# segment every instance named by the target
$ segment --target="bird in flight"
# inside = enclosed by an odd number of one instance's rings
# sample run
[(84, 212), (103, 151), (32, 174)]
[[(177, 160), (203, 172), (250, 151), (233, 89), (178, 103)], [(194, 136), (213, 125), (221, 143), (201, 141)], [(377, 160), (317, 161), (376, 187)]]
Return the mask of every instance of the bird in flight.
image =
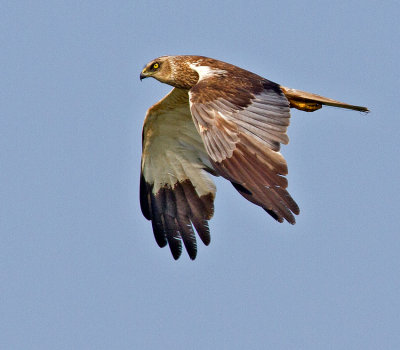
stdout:
[(152, 77), (173, 87), (172, 91), (147, 111), (143, 127), (140, 190), (140, 202), (143, 216), (151, 221), (156, 242), (160, 247), (169, 246), (174, 259), (178, 259), (182, 251), (182, 241), (192, 261), (196, 258), (197, 250), (195, 231), (206, 246), (210, 243), (210, 232), (208, 222), (213, 215), (216, 189), (211, 176), (221, 176), (231, 182), (234, 187), (243, 197), (262, 208), (277, 221), (295, 223), (295, 215), (299, 215), (299, 207), (287, 191), (288, 182), (286, 178), (288, 171), (286, 162), (280, 152), (280, 144), (287, 144), (289, 140), (286, 133), (290, 117), (290, 108), (311, 112), (319, 109), (324, 105), (368, 112), (366, 107), (351, 105), (310, 93), (285, 87), (231, 64), (207, 57), (186, 56), (163, 56), (149, 62), (140, 74), (140, 79)]

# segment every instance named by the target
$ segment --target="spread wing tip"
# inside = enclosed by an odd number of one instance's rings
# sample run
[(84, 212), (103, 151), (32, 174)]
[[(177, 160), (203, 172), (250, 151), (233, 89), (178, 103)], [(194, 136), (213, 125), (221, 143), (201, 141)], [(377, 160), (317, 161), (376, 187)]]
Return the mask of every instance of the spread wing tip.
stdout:
[(289, 223), (293, 225), (296, 223), (295, 216), (294, 218), (293, 214), (297, 215), (300, 213), (298, 212), (294, 212), (289, 214), (284, 217), (278, 215), (275, 211), (265, 208), (263, 208), (271, 217), (280, 223), (282, 223), (286, 220)]
[(182, 241), (191, 260), (195, 260), (197, 253), (197, 244), (194, 228), (205, 245), (209, 245), (211, 240), (208, 220), (212, 217), (214, 209), (214, 193), (209, 193), (202, 196), (198, 195), (192, 183), (188, 179), (182, 182), (178, 182), (172, 187), (168, 185), (161, 187), (155, 194), (153, 191), (154, 185), (148, 184), (142, 175), (141, 180), (140, 195), (142, 211), (145, 217), (152, 222), (153, 233), (158, 246), (162, 248), (168, 245), (175, 260), (179, 259), (182, 253)]

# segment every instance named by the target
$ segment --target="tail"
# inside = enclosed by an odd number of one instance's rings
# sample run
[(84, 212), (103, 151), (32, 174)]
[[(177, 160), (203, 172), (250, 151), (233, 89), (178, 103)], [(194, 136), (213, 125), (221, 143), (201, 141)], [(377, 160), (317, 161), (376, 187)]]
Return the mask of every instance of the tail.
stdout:
[(319, 109), (324, 105), (348, 109), (355, 110), (368, 113), (369, 112), (368, 108), (362, 106), (358, 106), (347, 104), (342, 102), (327, 98), (314, 94), (298, 90), (280, 86), (281, 89), (290, 103), (290, 107), (296, 108), (303, 111), (312, 112)]

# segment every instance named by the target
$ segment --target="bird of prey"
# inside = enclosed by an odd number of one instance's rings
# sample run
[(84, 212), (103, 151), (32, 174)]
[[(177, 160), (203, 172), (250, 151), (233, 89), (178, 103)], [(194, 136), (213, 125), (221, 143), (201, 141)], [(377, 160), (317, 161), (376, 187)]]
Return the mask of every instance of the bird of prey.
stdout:
[(140, 79), (152, 77), (173, 87), (172, 91), (147, 111), (143, 128), (140, 191), (140, 202), (143, 216), (151, 221), (155, 238), (160, 248), (169, 245), (174, 259), (178, 259), (182, 251), (182, 241), (191, 259), (196, 259), (197, 249), (195, 231), (206, 246), (211, 242), (208, 221), (213, 215), (216, 189), (211, 176), (221, 176), (231, 182), (234, 187), (243, 197), (262, 208), (277, 221), (295, 223), (295, 215), (299, 214), (299, 208), (286, 189), (288, 185), (286, 177), (288, 171), (286, 162), (280, 152), (280, 144), (287, 144), (289, 140), (286, 133), (290, 117), (290, 108), (311, 112), (319, 109), (324, 105), (368, 112), (366, 107), (351, 105), (310, 93), (285, 87), (231, 64), (203, 56), (163, 56), (149, 62), (140, 74)]

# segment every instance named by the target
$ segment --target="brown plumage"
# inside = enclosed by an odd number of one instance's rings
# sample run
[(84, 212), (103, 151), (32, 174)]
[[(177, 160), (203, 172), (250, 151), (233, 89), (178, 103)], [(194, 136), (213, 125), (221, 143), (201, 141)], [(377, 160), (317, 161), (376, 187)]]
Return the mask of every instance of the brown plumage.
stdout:
[(210, 175), (221, 176), (229, 180), (243, 197), (262, 208), (279, 222), (295, 223), (294, 215), (299, 214), (299, 208), (287, 191), (287, 163), (280, 153), (280, 144), (287, 144), (289, 140), (286, 133), (290, 117), (290, 107), (310, 112), (318, 109), (325, 105), (368, 112), (368, 108), (347, 104), (310, 93), (284, 87), (236, 66), (213, 59), (199, 56), (164, 56), (149, 62), (140, 74), (140, 79), (152, 77), (175, 88), (170, 93), (148, 110), (143, 127), (143, 150), (141, 168), (140, 198), (143, 215), (152, 222), (155, 238), (160, 248), (168, 244), (175, 260), (182, 254), (182, 240), (191, 259), (195, 259), (197, 250), (194, 228), (206, 246), (210, 241), (208, 222), (212, 217), (214, 209), (213, 205), (216, 189)]

